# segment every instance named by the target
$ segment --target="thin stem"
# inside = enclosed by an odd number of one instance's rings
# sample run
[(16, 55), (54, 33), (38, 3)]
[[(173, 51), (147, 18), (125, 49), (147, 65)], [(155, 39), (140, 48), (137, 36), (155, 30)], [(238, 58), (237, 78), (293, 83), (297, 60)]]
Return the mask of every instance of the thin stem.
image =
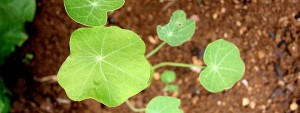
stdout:
[(146, 55), (146, 58), (148, 58), (155, 54), (159, 49), (160, 51), (160, 47), (161, 49), (166, 43), (167, 42), (162, 42), (161, 44), (149, 53)]
[(136, 108), (132, 105), (131, 104), (129, 100), (126, 100), (126, 103), (131, 110), (135, 112), (145, 112), (147, 110), (144, 108)]
[(153, 67), (154, 70), (163, 66), (168, 66), (183, 67), (190, 67), (188, 68), (192, 67), (201, 68), (206, 68), (206, 66), (199, 66), (191, 64), (178, 63), (172, 62), (164, 62), (160, 63), (154, 66)]

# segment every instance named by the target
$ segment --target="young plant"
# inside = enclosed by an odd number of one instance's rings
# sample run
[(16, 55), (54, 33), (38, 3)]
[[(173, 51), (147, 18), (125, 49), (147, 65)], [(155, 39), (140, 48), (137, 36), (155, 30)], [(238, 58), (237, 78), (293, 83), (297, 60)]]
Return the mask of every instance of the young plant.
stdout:
[[(90, 98), (94, 99), (107, 106), (111, 107), (115, 107), (125, 102), (132, 110), (137, 112), (146, 111), (146, 113), (181, 113), (182, 111), (178, 108), (180, 104), (180, 100), (172, 97), (159, 96), (151, 100), (145, 109), (138, 109), (133, 107), (127, 99), (145, 89), (150, 85), (155, 70), (160, 67), (165, 66), (191, 67), (204, 68), (199, 77), (201, 84), (208, 90), (212, 92), (219, 92), (232, 87), (234, 83), (241, 79), (245, 67), (243, 62), (240, 57), (238, 48), (233, 44), (222, 39), (220, 39), (208, 45), (204, 54), (204, 61), (207, 66), (197, 66), (189, 64), (170, 62), (163, 62), (153, 66), (146, 60), (157, 52), (160, 48), (167, 44), (171, 46), (179, 46), (191, 38), (195, 31), (195, 22), (186, 18), (184, 11), (178, 10), (174, 12), (168, 24), (164, 26), (157, 26), (158, 37), (163, 41), (159, 46), (145, 56), (145, 44), (137, 34), (131, 31), (114, 26), (108, 27), (102, 26), (106, 23), (107, 17), (107, 12), (116, 10), (124, 4), (124, 0), (68, 0), (64, 0), (67, 13), (77, 22), (91, 27), (85, 28), (80, 28), (72, 33), (70, 41), (70, 54), (59, 70), (58, 75), (58, 82), (65, 90), (69, 98), (76, 101), (80, 101), (84, 99)], [(174, 75), (172, 79), (166, 78), (164, 81), (169, 83), (174, 81)]]
[(162, 73), (161, 78), (161, 79), (166, 85), (164, 89), (165, 91), (174, 92), (179, 92), (179, 89), (177, 85), (173, 85), (172, 83), (176, 80), (176, 73), (174, 71), (168, 70), (166, 70)]

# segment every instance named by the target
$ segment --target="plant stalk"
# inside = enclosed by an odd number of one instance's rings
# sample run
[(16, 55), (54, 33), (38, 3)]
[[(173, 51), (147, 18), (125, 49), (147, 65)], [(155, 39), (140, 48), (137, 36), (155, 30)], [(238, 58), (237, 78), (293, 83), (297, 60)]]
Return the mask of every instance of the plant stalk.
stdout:
[(132, 105), (131, 104), (129, 100), (126, 100), (126, 103), (127, 105), (132, 111), (137, 112), (145, 112), (147, 110), (144, 108), (136, 108)]
[(144, 57), (148, 58), (151, 57), (153, 55), (163, 47), (166, 43), (167, 42), (162, 42), (161, 44), (149, 53)]
[(178, 63), (172, 62), (163, 62), (161, 63), (160, 63), (154, 66), (153, 67), (154, 70), (161, 67), (165, 66), (169, 66), (182, 67), (186, 67), (190, 68), (191, 67), (202, 68), (206, 68), (206, 66), (199, 66), (191, 64)]

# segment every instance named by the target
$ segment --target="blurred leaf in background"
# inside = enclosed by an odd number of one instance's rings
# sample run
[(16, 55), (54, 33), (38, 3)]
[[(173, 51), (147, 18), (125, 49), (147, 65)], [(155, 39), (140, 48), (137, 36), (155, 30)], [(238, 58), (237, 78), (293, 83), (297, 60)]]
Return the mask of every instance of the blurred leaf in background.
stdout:
[(15, 45), (20, 47), (28, 38), (27, 34), (23, 31), (25, 31), (25, 22), (29, 22), (33, 21), (36, 8), (36, 1), (34, 0), (4, 0), (0, 1), (0, 52), (0, 65), (4, 63), (4, 59), (10, 55), (15, 49)]
[(0, 92), (1, 90), (0, 95), (0, 113), (8, 113), (10, 109), (10, 100), (8, 96), (11, 95), (10, 91), (6, 88), (4, 83), (1, 77), (0, 80)]

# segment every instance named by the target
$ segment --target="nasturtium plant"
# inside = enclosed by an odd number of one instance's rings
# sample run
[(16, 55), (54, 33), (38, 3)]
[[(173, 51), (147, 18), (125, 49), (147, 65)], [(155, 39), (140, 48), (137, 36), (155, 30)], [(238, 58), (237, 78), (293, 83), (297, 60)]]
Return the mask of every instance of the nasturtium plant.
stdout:
[(206, 89), (209, 91), (214, 92), (219, 92), (232, 87), (237, 81), (241, 79), (243, 75), (245, 70), (245, 66), (243, 61), (240, 56), (239, 50), (238, 49), (234, 44), (229, 42), (222, 39), (213, 42), (208, 45), (205, 51), (204, 56), (204, 62), (207, 66), (200, 74), (200, 82), (204, 87)]
[(159, 38), (167, 43), (172, 46), (178, 46), (182, 44), (188, 40), (192, 37), (195, 31), (196, 25), (195, 21), (187, 19), (186, 20), (186, 15), (184, 11), (180, 10), (178, 10), (173, 13), (169, 23), (167, 25), (163, 26), (159, 25), (158, 27), (157, 25), (157, 31)]
[(64, 0), (65, 7), (68, 14), (72, 19), (81, 24), (88, 26), (101, 26), (106, 24), (107, 20), (107, 13), (114, 10), (118, 9), (124, 5), (125, 1), (126, 0)]
[[(84, 99), (91, 98), (96, 100), (110, 107), (115, 107), (126, 101), (130, 109), (136, 112), (157, 113), (182, 113), (183, 111), (179, 108), (180, 104), (180, 100), (173, 97), (159, 96), (151, 100), (145, 109), (138, 109), (133, 107), (127, 99), (148, 87), (151, 83), (155, 69), (164, 66), (193, 67), (200, 68), (204, 68), (200, 75), (200, 82), (208, 91), (217, 92), (227, 89), (233, 86), (235, 82), (241, 79), (245, 69), (244, 63), (240, 57), (239, 51), (235, 45), (222, 39), (216, 41), (208, 45), (204, 54), (204, 61), (207, 66), (198, 66), (189, 64), (170, 62), (164, 62), (157, 64), (152, 67), (148, 62), (146, 58), (150, 57), (166, 44), (173, 46), (179, 46), (191, 38), (195, 32), (196, 24), (193, 20), (187, 19), (184, 11), (178, 10), (173, 13), (169, 23), (164, 26), (157, 26), (157, 32), (159, 37), (163, 42), (157, 47), (145, 56), (145, 45), (138, 35), (131, 31), (115, 27), (105, 27), (108, 12), (118, 9), (124, 5), (125, 0), (64, 0), (66, 10), (70, 17), (77, 22), (87, 26), (92, 26), (92, 28), (80, 28), (72, 33), (70, 44), (70, 54), (58, 72), (58, 82), (65, 90), (69, 98), (76, 101), (80, 101)], [(179, 90), (178, 86), (172, 84), (176, 78), (176, 72), (167, 70), (162, 73), (161, 80), (166, 84), (165, 91), (178, 92)]]
[(37, 3), (33, 0), (7, 0), (3, 1), (0, 1), (0, 65), (4, 63), (4, 59), (10, 55), (15, 49), (16, 46), (20, 46), (26, 41), (28, 37), (26, 33), (25, 35), (24, 28), (25, 22), (30, 22), (33, 20), (35, 12), (36, 4)]
[(146, 113), (183, 113), (183, 111), (179, 108), (180, 104), (181, 103), (179, 99), (173, 97), (163, 96), (158, 96), (156, 97), (150, 101), (146, 107)]
[(161, 79), (164, 83), (168, 84), (174, 82), (176, 79), (176, 73), (173, 71), (169, 70), (165, 70), (161, 75)]
[(70, 41), (70, 54), (58, 72), (58, 82), (65, 90), (69, 98), (73, 100), (78, 101), (89, 98), (97, 100), (107, 106), (114, 107), (119, 105), (126, 101), (130, 97), (138, 93), (147, 87), (151, 72), (151, 67), (144, 55), (145, 51), (145, 45), (138, 35), (131, 31), (123, 29), (114, 26), (112, 27), (102, 27), (84, 28), (80, 28), (72, 33)]

